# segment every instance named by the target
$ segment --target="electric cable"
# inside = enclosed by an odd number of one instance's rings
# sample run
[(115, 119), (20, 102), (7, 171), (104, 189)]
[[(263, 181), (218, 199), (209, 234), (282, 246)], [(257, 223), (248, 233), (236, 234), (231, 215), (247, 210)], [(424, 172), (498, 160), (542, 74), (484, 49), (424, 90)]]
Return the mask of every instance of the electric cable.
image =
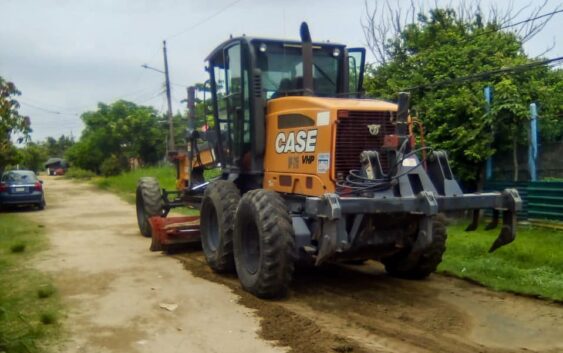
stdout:
[(477, 73), (472, 75), (456, 77), (456, 78), (450, 80), (446, 80), (403, 88), (402, 91), (410, 91), (425, 88), (431, 88), (448, 85), (478, 80), (482, 78), (488, 78), (495, 75), (521, 72), (545, 65), (550, 65), (563, 60), (563, 56), (558, 57), (536, 62), (509, 67), (496, 69), (497, 70), (490, 70)]
[(234, 6), (244, 0), (235, 0), (224, 7), (215, 12), (209, 16), (187, 28), (181, 31), (167, 37), (166, 39), (167, 41), (171, 39), (175, 38), (192, 30), (219, 15), (224, 12), (228, 9)]
[[(415, 149), (407, 153), (403, 153), (409, 140), (405, 139), (397, 151), (397, 155), (400, 156), (389, 169), (389, 174), (383, 176), (383, 178), (376, 179), (372, 179), (362, 175), (362, 171), (355, 169), (350, 170), (344, 181), (336, 181), (337, 193), (342, 196), (347, 195), (370, 191), (381, 191), (389, 189), (398, 183), (398, 179), (410, 173), (414, 170), (423, 165), (426, 160), (433, 150), (431, 147), (425, 146)], [(431, 151), (426, 156), (419, 160), (417, 164), (399, 174), (391, 175), (390, 174), (395, 173), (396, 167), (400, 165), (408, 158), (422, 151)]]

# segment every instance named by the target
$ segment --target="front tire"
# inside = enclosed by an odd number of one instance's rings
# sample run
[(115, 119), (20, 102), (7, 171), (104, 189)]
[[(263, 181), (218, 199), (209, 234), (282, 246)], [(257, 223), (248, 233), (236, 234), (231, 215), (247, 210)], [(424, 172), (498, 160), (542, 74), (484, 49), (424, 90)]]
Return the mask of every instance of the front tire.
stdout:
[(445, 219), (441, 216), (437, 216), (433, 222), (433, 242), (414, 262), (409, 260), (410, 251), (404, 251), (383, 259), (382, 261), (388, 274), (395, 277), (409, 279), (423, 279), (427, 277), (432, 273), (436, 271), (437, 267), (441, 263), (443, 254), (446, 249), (447, 232)]
[(278, 193), (268, 190), (259, 189), (250, 191), (243, 196), (237, 208), (234, 241), (235, 262), (238, 276), (243, 288), (258, 297), (267, 299), (285, 296), (293, 275), (296, 258), (293, 227), (289, 212), (284, 200)]
[(216, 180), (211, 183), (205, 191), (200, 214), (200, 219), (201, 241), (204, 254), (207, 262), (212, 269), (217, 272), (230, 272), (234, 271), (233, 243), (233, 236), (235, 215), (236, 209), (240, 199), (240, 192), (234, 183), (226, 180)]
[(149, 221), (150, 217), (161, 215), (163, 208), (163, 202), (161, 194), (161, 189), (158, 180), (153, 177), (143, 177), (139, 180), (136, 192), (136, 209), (138, 225), (141, 233), (144, 237), (151, 237), (152, 233)]

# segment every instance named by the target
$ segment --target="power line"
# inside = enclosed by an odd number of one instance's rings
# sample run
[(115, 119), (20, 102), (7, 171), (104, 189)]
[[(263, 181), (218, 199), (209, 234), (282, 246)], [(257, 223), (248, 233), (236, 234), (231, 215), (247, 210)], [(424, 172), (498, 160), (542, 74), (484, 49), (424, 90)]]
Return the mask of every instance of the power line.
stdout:
[(219, 15), (228, 9), (232, 7), (237, 4), (244, 0), (235, 0), (219, 10), (207, 17), (191, 26), (166, 38), (166, 40), (169, 40), (173, 38), (177, 37), (194, 29), (206, 22)]
[[(28, 102), (27, 101), (31, 101), (40, 103), (34, 99), (27, 98), (25, 101), (21, 100), (17, 101), (22, 105), (48, 113), (56, 115), (80, 115), (81, 113), (72, 110), (83, 110), (91, 107), (86, 105), (74, 107), (76, 109), (65, 108), (61, 106), (55, 106), (51, 104), (33, 104)], [(147, 90), (151, 88), (143, 87), (143, 88), (134, 90), (127, 93), (118, 95), (113, 99), (117, 101), (129, 97), (133, 100), (139, 99), (140, 98), (148, 93)], [(163, 93), (160, 89), (157, 93), (150, 92), (150, 98), (146, 99), (149, 100)], [(54, 110), (43, 106), (50, 106), (56, 107), (61, 109)]]
[(56, 105), (51, 103), (47, 103), (37, 100), (29, 98), (27, 95), (23, 94), (22, 97), (26, 102), (31, 102), (27, 104), (33, 104), (42, 107), (49, 107), (45, 109), (52, 109), (57, 110), (55, 111), (62, 110), (60, 111), (67, 110), (67, 111), (71, 108), (66, 107), (66, 108), (60, 105)]
[[(210, 20), (216, 17), (230, 8), (244, 0), (235, 0), (205, 18), (198, 22), (181, 31), (167, 37), (164, 41), (168, 41), (171, 39), (175, 38), (192, 30), (196, 28)], [(182, 87), (188, 87), (185, 85), (169, 81), (169, 85), (177, 86)], [(141, 66), (148, 68), (155, 70), (154, 68), (150, 67), (146, 64)], [(156, 69), (157, 72), (161, 70)], [(148, 100), (153, 98), (153, 97)]]
[(150, 96), (150, 97), (139, 102), (136, 102), (136, 104), (142, 104), (160, 96), (164, 94), (165, 90), (162, 90), (162, 89), (158, 91), (159, 92), (155, 94)]
[(482, 78), (487, 78), (495, 75), (514, 72), (520, 72), (528, 70), (537, 67), (551, 64), (556, 63), (559, 61), (563, 61), (563, 56), (559, 57), (546, 60), (510, 67), (480, 72), (476, 74), (465, 76), (459, 77), (449, 80), (445, 80), (432, 83), (414, 86), (407, 88), (401, 90), (409, 91), (417, 89), (426, 88), (431, 88), (450, 85), (469, 81), (473, 81), (478, 80)]
[(22, 105), (39, 110), (52, 114), (59, 115), (63, 114), (62, 113), (58, 111), (52, 110), (38, 106), (28, 103), (24, 102), (20, 100), (19, 103)]
[(537, 20), (546, 17), (554, 16), (555, 14), (562, 13), (563, 9), (559, 9), (545, 14), (539, 15), (535, 17), (526, 19), (515, 23), (502, 26), (496, 29), (491, 30), (478, 33), (475, 34), (475, 36), (479, 36), (484, 35), (491, 33), (492, 33), (505, 29), (523, 24)]

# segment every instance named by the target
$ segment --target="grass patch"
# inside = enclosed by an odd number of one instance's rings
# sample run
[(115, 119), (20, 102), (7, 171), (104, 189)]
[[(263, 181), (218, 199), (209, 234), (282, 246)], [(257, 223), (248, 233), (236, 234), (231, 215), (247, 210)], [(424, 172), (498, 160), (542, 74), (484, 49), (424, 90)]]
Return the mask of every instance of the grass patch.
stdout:
[(88, 180), (96, 176), (94, 172), (76, 167), (70, 167), (66, 172), (64, 176), (67, 178), (73, 179)]
[(109, 190), (118, 194), (129, 202), (134, 203), (135, 201), (135, 193), (138, 181), (141, 177), (148, 176), (157, 178), (159, 180), (161, 188), (169, 190), (176, 190), (175, 182), (176, 174), (175, 169), (171, 166), (165, 166), (163, 167), (154, 167), (142, 168), (123, 173), (119, 175), (106, 177), (94, 178), (93, 183), (100, 188)]
[(10, 251), (13, 253), (22, 253), (24, 252), (26, 248), (26, 244), (24, 243), (18, 243), (10, 246)]
[(37, 297), (40, 299), (44, 299), (52, 297), (56, 292), (56, 288), (52, 285), (50, 284), (48, 284), (42, 287), (37, 290)]
[[(93, 183), (99, 187), (116, 193), (130, 203), (135, 203), (135, 194), (138, 181), (141, 177), (154, 177), (159, 181), (161, 188), (169, 190), (176, 190), (176, 169), (172, 166), (164, 166), (160, 167), (152, 167), (142, 168), (123, 173), (116, 176), (93, 178)], [(216, 177), (219, 173), (218, 170), (206, 170), (205, 173), (206, 180)], [(195, 210), (184, 208), (178, 208), (173, 211), (188, 214), (194, 214)]]
[[(0, 352), (13, 353), (32, 353), (49, 351), (51, 346), (60, 335), (61, 329), (57, 319), (61, 308), (58, 296), (50, 278), (45, 274), (31, 268), (28, 264), (34, 255), (47, 247), (47, 243), (43, 228), (18, 214), (0, 214)], [(52, 318), (46, 318), (44, 314), (48, 314)]]
[(41, 323), (45, 325), (51, 325), (56, 323), (57, 321), (57, 313), (53, 311), (49, 312), (47, 312), (41, 313), (40, 318)]
[(474, 232), (464, 232), (465, 224), (454, 224), (448, 228), (447, 249), (439, 271), (475, 281), (495, 290), (512, 292), (525, 294), (558, 301), (563, 301), (563, 231), (527, 226), (519, 227), (516, 239), (513, 243), (499, 249), (490, 255), (487, 251), (498, 234), (499, 229), (488, 231), (480, 229)]

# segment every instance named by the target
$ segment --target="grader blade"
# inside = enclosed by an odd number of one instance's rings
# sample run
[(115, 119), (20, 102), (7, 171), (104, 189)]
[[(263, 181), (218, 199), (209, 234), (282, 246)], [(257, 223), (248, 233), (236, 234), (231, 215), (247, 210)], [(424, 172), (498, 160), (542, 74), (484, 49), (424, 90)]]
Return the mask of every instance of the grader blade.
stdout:
[(199, 216), (167, 217), (154, 216), (150, 218), (149, 221), (151, 225), (152, 240), (150, 250), (153, 251), (158, 251), (167, 250), (166, 248), (171, 245), (181, 244), (196, 243), (200, 241), (200, 227)]

